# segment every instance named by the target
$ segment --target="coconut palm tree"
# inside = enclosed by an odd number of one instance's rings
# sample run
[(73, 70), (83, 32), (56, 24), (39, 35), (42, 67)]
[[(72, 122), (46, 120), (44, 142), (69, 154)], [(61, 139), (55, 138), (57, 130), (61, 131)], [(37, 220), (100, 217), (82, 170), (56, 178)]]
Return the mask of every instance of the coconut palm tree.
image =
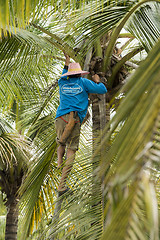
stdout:
[[(70, 211), (71, 209), (74, 209), (74, 210), (72, 210), (72, 213), (75, 210), (75, 206), (76, 204), (74, 206), (72, 205)], [(42, 29), (41, 27), (38, 27), (39, 28), (39, 30), (43, 31), (44, 32), (44, 29)], [(74, 231), (76, 232), (78, 230), (75, 228), (76, 230), (74, 230), (72, 229), (72, 233)], [(60, 225), (57, 226), (57, 229), (59, 229), (60, 228)], [(52, 34), (48, 33), (48, 34), (50, 34), (50, 36), (52, 36)], [(90, 236), (93, 239), (93, 235)], [(46, 33), (48, 32), (45, 30)], [(93, 212), (93, 209), (92, 209), (92, 212)], [(90, 216), (90, 214), (87, 215)], [(88, 221), (88, 218), (87, 218), (87, 221)], [(99, 225), (99, 226), (102, 226), (102, 225)], [(57, 231), (54, 230), (55, 232)], [(73, 221), (73, 218), (72, 221)], [(82, 236), (82, 235), (79, 235)], [(99, 232), (97, 231), (97, 232)], [(35, 26), (36, 27), (36, 26)], [(128, 56), (127, 56), (128, 57)], [(96, 198), (97, 199), (97, 198)], [(84, 204), (84, 203), (83, 203)], [(96, 212), (96, 211), (95, 211)], [(88, 212), (89, 213), (89, 212)], [(66, 218), (65, 218), (66, 219)], [(77, 219), (76, 219), (77, 220)], [(62, 225), (61, 226), (62, 226)], [(54, 227), (55, 227), (55, 226)], [(63, 227), (62, 228), (63, 228)], [(81, 233), (82, 234), (82, 233)], [(83, 233), (84, 234), (84, 233)], [(88, 236), (88, 235), (87, 235)], [(65, 237), (66, 237), (66, 236)], [(80, 237), (79, 238), (80, 238)]]
[[(33, 222), (40, 220), (44, 211), (49, 217), (55, 199), (53, 195), (57, 185), (58, 174), (55, 170), (56, 158), (56, 151), (54, 123), (54, 114), (58, 103), (57, 92), (57, 81), (55, 71), (56, 62), (63, 60), (60, 50), (65, 50), (75, 60), (81, 62), (82, 66), (90, 68), (90, 72), (97, 72), (109, 90), (107, 98), (108, 102), (122, 85), (127, 72), (121, 68), (125, 62), (148, 44), (146, 40), (153, 35), (151, 26), (156, 26), (157, 19), (151, 8), (149, 15), (145, 12), (149, 5), (140, 9), (134, 16), (138, 16), (140, 20), (136, 22), (135, 29), (131, 28), (135, 20), (127, 21), (132, 14), (147, 1), (135, 2), (131, 1), (117, 2), (103, 1), (100, 7), (95, 3), (81, 8), (81, 16), (77, 12), (78, 6), (71, 8), (67, 5), (61, 6), (63, 17), (56, 15), (49, 19), (57, 9), (50, 9), (46, 20), (42, 22), (41, 17), (45, 8), (40, 4), (41, 8), (35, 10), (32, 4), (33, 15), (29, 14), (31, 25), (24, 30), (13, 28), (11, 35), (9, 30), (4, 34), (1, 45), (1, 64), (3, 71), (1, 86), (1, 107), (8, 111), (14, 106), (20, 114), (17, 123), (22, 133), (28, 134), (37, 148), (32, 166), (32, 170), (24, 186), (25, 191), (22, 200), (24, 217), (23, 221), (24, 227), (22, 233), (27, 234), (28, 229), (33, 230)], [(104, 139), (98, 140), (98, 146), (103, 143), (104, 148), (94, 150), (94, 155), (87, 149), (92, 147), (91, 143), (80, 152), (69, 180), (70, 185), (74, 188), (74, 195), (69, 197), (63, 208), (65, 210), (57, 224), (53, 222), (49, 227), (52, 236), (59, 234), (61, 238), (70, 239), (75, 237), (79, 239), (97, 239), (101, 237), (104, 229), (104, 238), (108, 236), (108, 232), (118, 225), (116, 221), (127, 209), (131, 210), (131, 206), (142, 201), (135, 215), (135, 219), (139, 220), (137, 225), (131, 220), (127, 234), (128, 239), (132, 239), (136, 236), (141, 239), (145, 239), (145, 234), (157, 237), (157, 233), (149, 233), (150, 228), (146, 228), (146, 222), (143, 226), (141, 207), (145, 212), (145, 205), (149, 202), (143, 201), (145, 192), (140, 190), (146, 185), (151, 192), (150, 183), (144, 174), (143, 168), (124, 175), (124, 180), (117, 184), (120, 169), (118, 157), (124, 152), (119, 152), (116, 144), (110, 146), (109, 142), (115, 142), (121, 132), (122, 136), (120, 142), (124, 141), (124, 136), (118, 123), (124, 124), (129, 117), (126, 115), (120, 118), (122, 110), (117, 117), (116, 127), (119, 126), (118, 130), (113, 127), (108, 133), (108, 127)], [(131, 40), (135, 37), (141, 40), (141, 45), (123, 57), (119, 55), (120, 51), (114, 47), (123, 26), (133, 30), (129, 36)], [(93, 104), (93, 117), (97, 117), (99, 114), (99, 105), (105, 116), (105, 98), (101, 98), (98, 104)], [(97, 121), (93, 118), (94, 128), (104, 127), (106, 121), (105, 117), (100, 117)], [(141, 34), (145, 32), (141, 24), (142, 17), (149, 27), (145, 33), (147, 37), (141, 39)], [(153, 47), (159, 36), (157, 29), (156, 36), (149, 47)], [(122, 92), (130, 92), (130, 80)], [(23, 14), (18, 13), (16, 23), (20, 27), (19, 20)], [(131, 82), (137, 82), (136, 77), (140, 76), (140, 69)], [(124, 240), (126, 223), (120, 236)], [(92, 165), (100, 167), (101, 171), (93, 170)], [(124, 164), (130, 162), (130, 157), (125, 159), (123, 155)], [(129, 212), (126, 213), (124, 223), (128, 222)], [(92, 103), (97, 102), (97, 96), (92, 96)], [(103, 191), (99, 188), (103, 177)], [(144, 227), (146, 231), (143, 236), (140, 230)], [(142, 65), (141, 72), (145, 69), (147, 65)], [(133, 90), (138, 93), (139, 85)], [(146, 81), (142, 73), (141, 81)], [(7, 97), (8, 101), (4, 108), (4, 103)], [(138, 167), (133, 160), (133, 167)], [(93, 175), (97, 184), (93, 183)], [(133, 152), (137, 153), (135, 145)], [(115, 239), (114, 234), (109, 237)], [(86, 47), (79, 46), (77, 42)], [(70, 9), (73, 14), (68, 14)], [(144, 88), (140, 87), (143, 94)], [(125, 105), (119, 109), (125, 109)], [(147, 20), (149, 16), (152, 21)], [(115, 230), (110, 232), (116, 234)], [(127, 102), (132, 103), (133, 99)], [(158, 11), (158, 6), (154, 9)], [(57, 29), (62, 30), (57, 33)], [(157, 72), (157, 67), (153, 74)], [(136, 195), (137, 191), (141, 194)], [(153, 54), (156, 57), (155, 50)], [(133, 179), (136, 179), (135, 185)], [(74, 19), (70, 20), (73, 15)], [(103, 194), (103, 202), (101, 194)]]
[(2, 196), (5, 205), (7, 209), (6, 224), (6, 228), (5, 239), (17, 239), (18, 223), (18, 209), (19, 197), (18, 192), (28, 168), (27, 163), (29, 158), (27, 142), (21, 137), (17, 134), (13, 134), (13, 133), (9, 131), (9, 125), (1, 118), (0, 131), (1, 132), (0, 139), (0, 150), (1, 154), (0, 161), (0, 190), (3, 195)]

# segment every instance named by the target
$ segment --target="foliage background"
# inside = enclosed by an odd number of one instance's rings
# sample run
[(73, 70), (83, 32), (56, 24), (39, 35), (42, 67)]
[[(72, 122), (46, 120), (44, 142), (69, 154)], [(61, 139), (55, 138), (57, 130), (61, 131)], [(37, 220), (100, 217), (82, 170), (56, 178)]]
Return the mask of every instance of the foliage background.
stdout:
[[(24, 1), (11, 1), (13, 5), (9, 4), (2, 4), (0, 21), (2, 30), (0, 49), (0, 63), (1, 67), (0, 86), (0, 95), (1, 119), (5, 119), (5, 127), (11, 124), (9, 128), (28, 138), (31, 147), (28, 176), (21, 190), (21, 209), (19, 224), (19, 239), (46, 239), (50, 236), (62, 239), (117, 239), (159, 239), (158, 213), (159, 209), (159, 128), (160, 124), (159, 112), (160, 92), (159, 83), (160, 45), (159, 38), (160, 34), (159, 1), (107, 1), (102, 1)], [(118, 110), (112, 103), (109, 110), (114, 112), (114, 116), (106, 127), (101, 137), (93, 145), (91, 118), (86, 122), (82, 129), (81, 142), (74, 166), (67, 183), (73, 191), (73, 195), (68, 195), (63, 203), (59, 220), (51, 223), (56, 201), (56, 191), (59, 180), (60, 174), (56, 169), (56, 148), (54, 122), (55, 113), (58, 105), (58, 92), (57, 81), (60, 76), (64, 61), (62, 50), (66, 51), (74, 61), (79, 61), (84, 67), (86, 55), (92, 47), (99, 54), (100, 39), (105, 35), (109, 36), (105, 51), (104, 64), (105, 72), (110, 65), (110, 57), (115, 44), (119, 38), (123, 27), (127, 30), (129, 41), (126, 47), (128, 54), (137, 47), (144, 51), (148, 57), (142, 63), (136, 62), (140, 66), (127, 80), (125, 85), (116, 96), (119, 105)], [(108, 80), (110, 91), (112, 75)], [(136, 47), (131, 41), (136, 38)], [(5, 214), (5, 210), (1, 210), (1, 215)], [(126, 62), (124, 58), (120, 65)]]

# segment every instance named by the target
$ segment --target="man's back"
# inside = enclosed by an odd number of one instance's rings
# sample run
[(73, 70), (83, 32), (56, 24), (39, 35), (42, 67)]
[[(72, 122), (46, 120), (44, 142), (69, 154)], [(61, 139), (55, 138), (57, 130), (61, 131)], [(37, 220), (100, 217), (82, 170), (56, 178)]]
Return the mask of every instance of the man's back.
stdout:
[(104, 84), (101, 83), (97, 84), (92, 81), (85, 78), (79, 77), (70, 78), (62, 77), (59, 81), (59, 86), (60, 100), (60, 104), (57, 110), (56, 118), (66, 114), (72, 111), (77, 111), (79, 117), (81, 122), (82, 122), (85, 116), (86, 116), (88, 105), (88, 93), (96, 93), (103, 94), (107, 92), (106, 88), (105, 88)]

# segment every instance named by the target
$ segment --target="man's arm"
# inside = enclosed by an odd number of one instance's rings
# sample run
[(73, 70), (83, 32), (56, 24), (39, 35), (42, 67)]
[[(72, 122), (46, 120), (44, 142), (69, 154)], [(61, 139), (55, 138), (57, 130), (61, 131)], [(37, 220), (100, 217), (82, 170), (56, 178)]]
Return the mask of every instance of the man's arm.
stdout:
[[(65, 64), (63, 69), (62, 74), (64, 74), (68, 72), (68, 67), (70, 62), (70, 58), (69, 55), (68, 55), (64, 52), (63, 52), (66, 59), (65, 60)], [(65, 78), (67, 78), (67, 76), (62, 77)]]
[(90, 93), (104, 94), (108, 91), (107, 90), (104, 84), (100, 82), (100, 79), (98, 75), (96, 74), (92, 76), (93, 81), (89, 80), (84, 78), (83, 81), (84, 84), (87, 91)]
[(69, 55), (64, 52), (64, 55), (66, 59), (65, 62), (65, 66), (67, 66), (68, 67), (70, 62), (70, 58)]

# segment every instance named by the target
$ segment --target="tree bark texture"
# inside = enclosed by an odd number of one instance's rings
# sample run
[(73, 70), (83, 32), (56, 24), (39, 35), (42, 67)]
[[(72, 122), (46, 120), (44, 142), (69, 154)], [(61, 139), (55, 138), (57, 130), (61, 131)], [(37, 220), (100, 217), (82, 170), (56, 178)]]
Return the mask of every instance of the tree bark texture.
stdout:
[(9, 207), (8, 205), (8, 210), (6, 220), (6, 227), (5, 236), (5, 240), (17, 240), (17, 236), (18, 222), (18, 203), (17, 199), (11, 199), (10, 202)]

